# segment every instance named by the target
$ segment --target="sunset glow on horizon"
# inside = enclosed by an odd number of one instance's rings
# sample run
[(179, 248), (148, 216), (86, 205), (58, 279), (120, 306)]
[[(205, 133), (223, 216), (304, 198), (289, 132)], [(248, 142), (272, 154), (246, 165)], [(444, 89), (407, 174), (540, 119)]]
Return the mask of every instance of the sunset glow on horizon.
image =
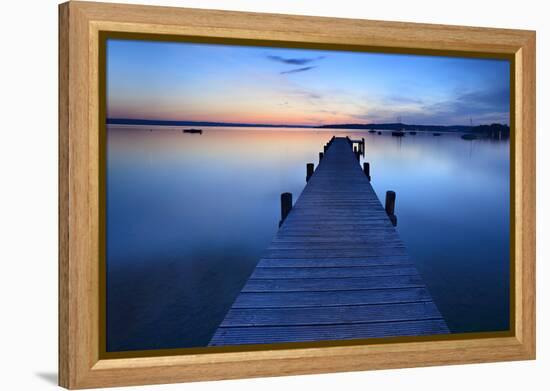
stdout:
[(319, 125), (328, 124), (397, 122), (398, 117), (403, 123), (438, 125), (470, 125), (470, 118), (474, 124), (509, 123), (510, 75), (510, 63), (506, 60), (480, 59), (299, 49), (108, 39), (107, 44), (107, 118), (247, 123), (252, 124)]

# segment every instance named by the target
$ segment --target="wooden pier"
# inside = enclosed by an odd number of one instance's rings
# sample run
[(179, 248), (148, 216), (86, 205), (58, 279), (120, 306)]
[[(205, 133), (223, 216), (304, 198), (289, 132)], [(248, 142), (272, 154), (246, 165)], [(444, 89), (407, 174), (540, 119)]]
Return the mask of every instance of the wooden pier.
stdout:
[(282, 220), (278, 232), (212, 338), (209, 345), (213, 346), (372, 338), (376, 337), (428, 335), (448, 333), (448, 328), (404, 246), (387, 212), (376, 195), (364, 170), (360, 166), (351, 141), (347, 138), (333, 138), (325, 149), (319, 164), (313, 173), (308, 169), (307, 185), (293, 207)]

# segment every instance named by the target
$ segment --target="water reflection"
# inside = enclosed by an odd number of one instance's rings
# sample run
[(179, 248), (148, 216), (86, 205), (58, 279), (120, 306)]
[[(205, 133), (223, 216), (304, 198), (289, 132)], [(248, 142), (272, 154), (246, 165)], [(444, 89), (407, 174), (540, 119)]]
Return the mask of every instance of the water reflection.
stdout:
[(381, 198), (389, 188), (397, 192), (396, 212), (399, 223), (397, 228), (415, 260), (438, 306), (453, 332), (499, 330), (508, 329), (509, 263), (509, 145), (508, 141), (463, 140), (456, 133), (433, 137), (431, 133), (393, 137), (390, 132), (375, 133), (339, 130), (231, 128), (204, 128), (204, 134), (183, 134), (180, 128), (125, 126), (111, 126), (108, 131), (107, 178), (107, 340), (109, 351), (205, 346), (254, 267), (261, 253), (277, 230), (280, 192), (289, 191), (297, 197), (305, 183), (305, 165), (309, 162), (317, 163), (318, 153), (333, 134), (366, 139), (366, 156), (362, 160), (370, 162), (373, 187)]

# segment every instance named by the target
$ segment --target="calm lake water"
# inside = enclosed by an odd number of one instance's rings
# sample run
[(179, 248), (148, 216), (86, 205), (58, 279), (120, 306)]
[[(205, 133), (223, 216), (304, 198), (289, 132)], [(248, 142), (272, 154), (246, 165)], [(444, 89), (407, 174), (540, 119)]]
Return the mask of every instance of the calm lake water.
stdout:
[(115, 351), (205, 346), (208, 342), (276, 232), (280, 214), (279, 196), (283, 192), (293, 192), (295, 201), (305, 185), (306, 162), (317, 163), (322, 146), (334, 135), (366, 139), (366, 160), (371, 164), (372, 185), (382, 201), (387, 190), (396, 190), (397, 228), (439, 308), (452, 332), (496, 331), (509, 329), (509, 204), (509, 141), (465, 140), (455, 133), (434, 137), (431, 133), (397, 138), (385, 131), (381, 135), (360, 131), (269, 128), (205, 128), (202, 135), (181, 133), (181, 127), (109, 126), (107, 148), (107, 351)]

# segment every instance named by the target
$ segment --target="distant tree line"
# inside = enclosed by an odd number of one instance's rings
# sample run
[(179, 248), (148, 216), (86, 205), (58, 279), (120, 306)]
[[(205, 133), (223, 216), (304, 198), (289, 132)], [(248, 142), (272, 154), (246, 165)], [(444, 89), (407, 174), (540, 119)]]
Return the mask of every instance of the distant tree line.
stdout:
[(440, 125), (422, 125), (414, 124), (392, 123), (387, 123), (373, 124), (335, 124), (318, 126), (321, 128), (344, 129), (357, 129), (380, 130), (405, 131), (424, 131), (431, 132), (435, 131), (440, 132), (470, 132), (494, 138), (509, 138), (510, 134), (510, 129), (508, 125), (495, 123), (488, 125), (479, 125), (475, 126), (457, 125), (444, 126)]

